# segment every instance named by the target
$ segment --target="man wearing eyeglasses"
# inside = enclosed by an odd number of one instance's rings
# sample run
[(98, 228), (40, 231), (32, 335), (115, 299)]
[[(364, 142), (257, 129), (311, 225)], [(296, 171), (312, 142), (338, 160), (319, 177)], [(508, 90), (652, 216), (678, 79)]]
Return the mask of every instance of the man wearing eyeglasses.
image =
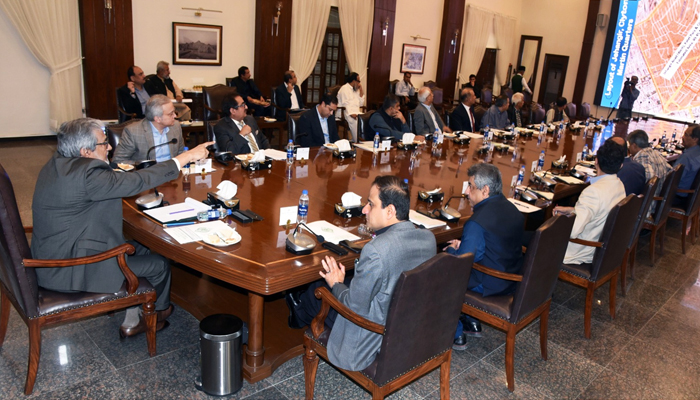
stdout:
[[(122, 198), (132, 196), (177, 178), (181, 166), (207, 157), (206, 146), (213, 144), (209, 142), (149, 168), (130, 172), (115, 172), (108, 163), (107, 154), (111, 148), (100, 121), (87, 117), (63, 123), (57, 133), (57, 152), (45, 165), (38, 176), (32, 204), (33, 217), (32, 256), (38, 259), (62, 259), (92, 256), (126, 243), (122, 231)], [(101, 262), (80, 266), (36, 269), (38, 286), (57, 291), (79, 291), (99, 293), (117, 293), (125, 280), (115, 257)], [(170, 268), (167, 260), (133, 241), (136, 251), (133, 256), (127, 256), (127, 264), (137, 277), (146, 278), (156, 289), (157, 330), (167, 326), (166, 320), (173, 310), (169, 300), (170, 282)], [(122, 337), (133, 336), (146, 330), (145, 320), (140, 316), (138, 308), (130, 308), (119, 331)]]
[(139, 122), (135, 122), (125, 127), (114, 154), (113, 161), (117, 163), (123, 163), (134, 164), (146, 160), (166, 161), (184, 152), (184, 144), (181, 126), (176, 119), (175, 108), (171, 100), (167, 96), (158, 94), (151, 97), (146, 104), (145, 119)]
[(247, 106), (242, 96), (236, 94), (234, 95), (225, 97), (222, 103), (222, 110), (230, 114), (226, 117), (222, 118), (214, 127), (214, 131), (219, 152), (220, 151), (229, 151), (235, 154), (244, 154), (253, 153), (270, 147), (268, 140), (265, 135), (261, 132), (253, 116), (247, 116)]

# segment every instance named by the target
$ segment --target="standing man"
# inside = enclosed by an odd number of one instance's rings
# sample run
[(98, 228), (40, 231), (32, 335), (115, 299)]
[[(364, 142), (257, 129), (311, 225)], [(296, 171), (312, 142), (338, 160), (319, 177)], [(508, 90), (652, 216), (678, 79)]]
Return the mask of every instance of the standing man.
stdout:
[(516, 74), (512, 77), (511, 81), (510, 86), (514, 93), (520, 93), (524, 92), (528, 93), (532, 96), (532, 92), (528, 85), (527, 81), (524, 79), (523, 75), (526, 69), (525, 66), (519, 66)]
[[(206, 147), (212, 143), (205, 143), (168, 161), (140, 170), (127, 173), (117, 173), (108, 164), (107, 154), (111, 148), (99, 120), (82, 118), (63, 123), (57, 133), (57, 152), (42, 169), (38, 178), (32, 204), (33, 218), (32, 256), (37, 259), (64, 259), (91, 256), (108, 250), (125, 243), (122, 227), (122, 198), (132, 196), (179, 177), (179, 168), (187, 163), (208, 157)], [(47, 289), (66, 292), (77, 291), (100, 293), (116, 293), (125, 280), (115, 257), (98, 263), (60, 268), (36, 268), (38, 285)], [(169, 263), (164, 257), (152, 253), (140, 244), (133, 242), (136, 248), (135, 254), (127, 257), (128, 267), (139, 277), (146, 278), (156, 289), (157, 330), (167, 326), (165, 319), (174, 311), (169, 299), (171, 274)], [(146, 330), (145, 320), (140, 316), (138, 308), (130, 308), (120, 328), (121, 337), (133, 336)]]
[(420, 104), (416, 108), (414, 114), (414, 132), (418, 135), (434, 134), (436, 129), (446, 132), (453, 132), (447, 125), (446, 127), (433, 104), (433, 94), (430, 88), (423, 86), (418, 93), (418, 100)]
[(339, 139), (335, 118), (333, 116), (338, 106), (338, 99), (328, 94), (324, 94), (321, 99), (318, 105), (300, 116), (297, 124), (296, 137), (295, 142), (303, 147), (310, 147), (321, 146), (328, 143), (333, 143)]
[(501, 94), (494, 103), (483, 116), (481, 122), (481, 127), (482, 129), (488, 126), (495, 129), (504, 130), (510, 123), (507, 112), (509, 105), (509, 100), (507, 96)]
[(241, 95), (235, 93), (234, 95), (226, 96), (222, 102), (222, 109), (230, 114), (218, 121), (214, 128), (214, 133), (219, 151), (229, 151), (235, 154), (244, 154), (253, 153), (270, 147), (267, 138), (260, 130), (254, 117), (246, 115), (247, 106)]
[[(297, 83), (297, 78), (295, 72), (291, 70), (287, 70), (284, 75), (284, 82), (275, 89), (276, 105), (281, 108), (290, 110), (290, 112), (297, 112), (305, 107), (302, 95)], [(286, 114), (284, 110), (276, 109), (276, 117), (277, 121), (286, 121)]]
[(627, 118), (631, 118), (633, 105), (640, 93), (638, 89), (636, 89), (636, 85), (638, 82), (638, 76), (632, 76), (631, 79), (626, 80), (621, 94), (621, 98), (616, 117), (622, 119)]
[(169, 63), (165, 61), (158, 61), (156, 75), (151, 77), (149, 81), (157, 94), (165, 95), (169, 98), (177, 101), (174, 103), (177, 116), (178, 119), (184, 121), (191, 119), (191, 111), (189, 107), (182, 103), (183, 97), (182, 92), (175, 82), (170, 77)]
[(468, 87), (461, 88), (460, 97), (461, 103), (453, 111), (450, 118), (450, 128), (454, 131), (474, 132), (478, 129), (474, 115), (473, 108), (476, 101), (476, 97), (472, 88)]
[(411, 81), (412, 76), (410, 72), (405, 72), (402, 80), (397, 83), (395, 90), (395, 95), (398, 96), (401, 101), (401, 104), (406, 106), (410, 109), (414, 109), (417, 105), (417, 101), (415, 93), (416, 91)]
[(338, 99), (338, 107), (345, 107), (345, 117), (352, 134), (352, 141), (357, 142), (357, 135), (358, 115), (362, 112), (360, 110), (364, 103), (364, 91), (358, 73), (353, 72), (348, 75), (346, 80), (346, 84), (339, 89), (337, 97)]
[[(518, 210), (502, 193), (502, 180), (500, 170), (492, 164), (478, 163), (468, 169), (468, 182), (466, 192), (474, 213), (464, 225), (461, 240), (451, 240), (445, 249), (448, 253), (459, 255), (469, 253), (474, 253), (474, 262), (498, 271), (519, 274), (522, 266), (522, 244), (524, 232), (524, 217)], [(467, 289), (482, 294), (484, 297), (512, 293), (517, 283), (488, 275), (472, 269)], [(459, 320), (452, 349), (461, 350), (466, 349), (466, 335), (481, 337), (481, 322), (470, 316), (462, 315)]]
[(175, 118), (175, 107), (170, 99), (164, 95), (156, 94), (147, 101), (145, 115), (145, 119), (139, 122), (131, 124), (125, 127), (118, 145), (114, 152), (113, 161), (119, 163), (126, 163), (133, 164), (140, 161), (154, 159), (158, 162), (166, 161), (184, 152), (184, 144), (181, 126)]
[(139, 66), (130, 66), (127, 72), (128, 82), (123, 86), (119, 88), (117, 92), (120, 102), (128, 114), (136, 114), (136, 118), (143, 119), (145, 113), (146, 103), (151, 96), (157, 93), (154, 87), (146, 79), (144, 71)]
[(521, 93), (514, 93), (512, 97), (512, 102), (508, 109), (508, 120), (512, 123), (517, 127), (523, 127), (522, 117), (522, 113), (521, 111), (524, 104), (524, 95)]
[[(682, 141), (685, 148), (684, 152), (677, 160), (678, 164), (684, 165), (684, 169), (678, 185), (678, 189), (686, 190), (691, 188), (693, 182), (700, 168), (700, 146), (698, 145), (700, 140), (700, 125), (692, 125), (687, 128), (682, 137)], [(685, 207), (688, 193), (683, 193), (677, 192), (676, 196), (673, 202), (673, 207)]]
[(251, 77), (250, 70), (245, 66), (241, 66), (238, 70), (238, 76), (230, 81), (230, 87), (236, 87), (237, 93), (241, 95), (246, 103), (247, 107), (253, 109), (255, 117), (263, 117), (265, 114), (265, 108), (269, 107), (270, 103), (265, 100)]
[(546, 123), (549, 124), (555, 122), (563, 121), (565, 123), (569, 121), (569, 117), (566, 112), (565, 109), (568, 102), (565, 97), (559, 97), (554, 104), (551, 104), (550, 108), (546, 114)]
[[(418, 229), (408, 220), (410, 197), (408, 187), (397, 176), (377, 176), (371, 186), (367, 204), (362, 210), (367, 219), (367, 224), (377, 235), (365, 245), (355, 265), (354, 279), (345, 279), (345, 267), (329, 255), (322, 261), (323, 271), (319, 272), (323, 280), (318, 281), (302, 293), (287, 294), (286, 299), (290, 310), (289, 323), (291, 328), (300, 328), (309, 324), (320, 310), (321, 301), (314, 296), (314, 289), (323, 286), (328, 287), (338, 300), (360, 316), (380, 324), (385, 323), (395, 285), (402, 272), (413, 269), (436, 255), (435, 236), (426, 229)], [(363, 370), (373, 362), (381, 346), (382, 336), (359, 327), (338, 314), (331, 308), (324, 323), (332, 328), (327, 346), (329, 360), (338, 367), (354, 371)]]
[(389, 94), (385, 97), (382, 108), (370, 116), (369, 125), (371, 132), (376, 132), (382, 137), (391, 137), (401, 142), (404, 133), (410, 132), (409, 128), (403, 115), (400, 110), (400, 106), (399, 97)]

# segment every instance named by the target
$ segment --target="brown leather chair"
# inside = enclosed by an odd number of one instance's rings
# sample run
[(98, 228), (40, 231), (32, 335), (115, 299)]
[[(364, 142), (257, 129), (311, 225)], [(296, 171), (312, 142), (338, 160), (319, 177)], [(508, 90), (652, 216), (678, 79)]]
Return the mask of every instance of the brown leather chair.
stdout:
[(655, 263), (655, 252), (657, 232), (659, 236), (660, 253), (663, 254), (666, 224), (671, 208), (671, 204), (676, 193), (678, 184), (682, 175), (684, 165), (678, 164), (665, 178), (659, 196), (655, 196), (656, 206), (652, 216), (645, 219), (643, 223), (643, 228), (651, 230), (650, 243), (650, 257), (652, 265)]
[(587, 246), (596, 247), (592, 263), (576, 264), (563, 264), (558, 278), (580, 287), (587, 288), (584, 313), (584, 332), (587, 339), (591, 338), (591, 320), (594, 290), (610, 280), (609, 307), (611, 318), (615, 319), (615, 307), (617, 276), (626, 250), (633, 233), (635, 220), (638, 216), (642, 203), (641, 199), (631, 194), (614, 206), (608, 215), (599, 241), (588, 241), (580, 239), (570, 239), (569, 242)]
[(328, 361), (326, 348), (331, 331), (325, 328), (324, 321), (331, 306), (343, 317), (367, 330), (383, 335), (381, 346), (375, 360), (363, 371), (341, 371), (371, 393), (374, 399), (379, 399), (440, 366), (440, 395), (443, 400), (449, 399), (449, 376), (454, 330), (469, 279), (473, 258), (471, 253), (460, 256), (441, 253), (413, 269), (402, 273), (395, 287), (384, 326), (361, 317), (341, 303), (325, 288), (318, 288), (315, 293), (323, 302), (321, 309), (304, 336), (305, 355), (304, 360), (306, 399), (313, 399), (318, 359), (317, 355)]
[(109, 125), (105, 126), (106, 133), (111, 149), (108, 154), (108, 158), (111, 160), (113, 156), (115, 150), (118, 145), (123, 131), (125, 127), (133, 123), (141, 122), (141, 119), (133, 119), (117, 124)]
[[(221, 84), (217, 84), (212, 86), (202, 86), (203, 98), (203, 120), (205, 128), (209, 125), (208, 122), (217, 120), (223, 117), (223, 113), (221, 109), (221, 105), (224, 98), (229, 95), (237, 93), (236, 87), (231, 87)], [(208, 132), (210, 136), (208, 136), (207, 141), (215, 140), (212, 132)]]
[(683, 207), (672, 207), (669, 213), (669, 217), (682, 220), (681, 233), (682, 253), (685, 254), (686, 252), (685, 246), (688, 229), (688, 223), (690, 220), (690, 233), (692, 244), (695, 244), (695, 238), (698, 233), (700, 202), (700, 169), (696, 174), (696, 175), (690, 189), (677, 189), (675, 193), (684, 193), (688, 194), (685, 206)]
[[(147, 332), (148, 352), (153, 357), (156, 353), (156, 315), (154, 303), (156, 299), (156, 291), (147, 280), (137, 278), (126, 264), (125, 254), (133, 254), (134, 246), (125, 244), (99, 254), (81, 258), (61, 260), (33, 260), (25, 234), (32, 228), (23, 228), (11, 182), (4, 168), (0, 166), (0, 345), (1, 347), (6, 333), (12, 304), (27, 326), (29, 333), (29, 347), (28, 368), (24, 393), (28, 395), (32, 393), (38, 369), (41, 349), (41, 331), (44, 327), (79, 320), (136, 305), (143, 304), (144, 315), (148, 328)], [(75, 292), (67, 293), (51, 291), (38, 286), (34, 267), (62, 267), (94, 263), (117, 256), (119, 266), (127, 279), (117, 293), (101, 294), (97, 293)]]
[(396, 88), (396, 86), (400, 80), (396, 79), (389, 82), (388, 94), (395, 94)]
[(514, 388), (514, 354), (516, 333), (540, 316), (540, 342), (542, 359), (547, 360), (547, 328), (551, 298), (564, 257), (568, 240), (574, 223), (574, 217), (559, 215), (548, 220), (538, 228), (528, 246), (522, 269), (522, 275), (512, 274), (494, 270), (475, 263), (472, 268), (499, 278), (519, 282), (514, 292), (508, 295), (484, 297), (479, 293), (467, 291), (462, 308), (463, 312), (507, 332), (505, 358), (508, 389), (512, 392)]
[(374, 140), (374, 136), (375, 132), (372, 131), (369, 124), (369, 120), (372, 115), (375, 111), (371, 110), (359, 115), (358, 116), (358, 140)]
[(293, 114), (289, 114), (287, 121), (288, 121), (288, 140), (292, 140), (295, 144), (297, 144), (296, 137), (296, 128), (299, 118), (307, 111), (305, 111)]
[(137, 118), (137, 114), (135, 113), (128, 113), (125, 109), (124, 105), (121, 101), (119, 94), (118, 95), (119, 88), (116, 88), (115, 92), (116, 94), (118, 113), (118, 122), (121, 123)]
[(638, 241), (642, 228), (642, 222), (647, 214), (653, 201), (653, 195), (655, 192), (658, 185), (658, 180), (655, 176), (646, 183), (644, 193), (639, 196), (642, 200), (642, 205), (637, 219), (634, 223), (635, 227), (630, 242), (624, 255), (621, 270), (621, 282), (622, 294), (626, 296), (627, 290), (626, 280), (627, 276), (627, 265), (629, 259), (629, 264), (630, 274), (633, 274), (633, 270)]
[(414, 121), (415, 109), (411, 110), (409, 110), (408, 114), (407, 123), (409, 127), (410, 132), (416, 133), (415, 132), (415, 126)]

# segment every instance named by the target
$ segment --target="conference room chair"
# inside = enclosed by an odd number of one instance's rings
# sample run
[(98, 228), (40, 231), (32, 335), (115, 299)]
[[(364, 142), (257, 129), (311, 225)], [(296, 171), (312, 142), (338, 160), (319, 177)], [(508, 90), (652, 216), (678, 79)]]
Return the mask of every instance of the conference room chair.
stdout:
[(512, 89), (511, 88), (507, 88), (503, 91), (503, 95), (504, 94), (508, 97), (509, 101), (513, 102), (512, 101), (512, 97), (514, 93)]
[(524, 100), (525, 103), (529, 105), (532, 101), (532, 94), (531, 94), (527, 92), (523, 92)]
[(474, 131), (478, 132), (481, 122), (482, 119), (484, 115), (488, 110), (488, 108), (483, 106), (482, 104), (476, 104), (474, 107), (474, 112), (473, 110), (476, 127), (473, 127)]
[(284, 108), (277, 105), (276, 91), (276, 87), (272, 85), (271, 89), (270, 104), (274, 109), (274, 114), (275, 118), (279, 121), (285, 121), (289, 114), (290, 108)]
[(624, 255), (621, 267), (621, 282), (622, 294), (626, 296), (627, 290), (627, 284), (626, 284), (628, 260), (629, 260), (629, 267), (630, 275), (633, 275), (633, 270), (639, 236), (640, 235), (645, 217), (648, 213), (651, 205), (653, 201), (653, 197), (658, 185), (658, 179), (653, 177), (646, 183), (644, 191), (639, 197), (642, 199), (642, 205), (636, 221), (634, 223), (634, 230), (627, 248)]
[(375, 111), (371, 110), (359, 115), (358, 116), (358, 140), (363, 140), (367, 141), (369, 140), (373, 141), (375, 133), (371, 128), (369, 124), (369, 120)]
[(584, 102), (581, 107), (581, 118), (584, 120), (588, 119), (590, 116), (590, 104), (586, 102)]
[(299, 119), (306, 111), (288, 115), (288, 139), (293, 141), (293, 142), (298, 145), (296, 137), (297, 130), (297, 126)]
[(125, 111), (125, 107), (121, 101), (119, 94), (118, 95), (119, 88), (116, 88), (115, 91), (117, 101), (118, 119), (118, 123), (122, 123), (129, 120), (134, 119), (137, 117), (137, 113), (129, 113)]
[(108, 158), (111, 160), (113, 156), (115, 150), (118, 145), (123, 131), (125, 127), (133, 123), (138, 123), (142, 119), (132, 119), (118, 124), (106, 125), (105, 128), (105, 132), (110, 145), (111, 149), (108, 154)]
[(538, 124), (542, 123), (545, 119), (546, 113), (543, 107), (540, 104), (534, 103), (531, 112), (531, 117), (530, 119), (532, 124)]
[(594, 290), (610, 281), (609, 298), (609, 311), (612, 319), (615, 319), (615, 308), (617, 277), (620, 267), (634, 228), (634, 222), (638, 215), (643, 200), (636, 196), (631, 194), (615, 205), (608, 215), (599, 241), (589, 241), (576, 238), (568, 241), (577, 244), (596, 248), (592, 263), (574, 264), (563, 264), (559, 275), (559, 279), (586, 289), (586, 294), (584, 314), (584, 335), (589, 340), (591, 336), (591, 324)]
[(493, 98), (493, 93), (491, 89), (486, 88), (482, 88), (480, 101), (483, 105), (487, 107), (490, 106)]
[(331, 331), (324, 326), (324, 322), (331, 307), (348, 320), (365, 329), (383, 336), (380, 349), (375, 360), (362, 371), (340, 370), (347, 376), (370, 392), (373, 399), (381, 399), (396, 390), (439, 367), (440, 371), (440, 399), (446, 400), (450, 399), (449, 390), (450, 364), (455, 325), (458, 319), (473, 261), (473, 253), (457, 256), (445, 253), (441, 253), (411, 270), (403, 272), (397, 282), (390, 302), (385, 326), (360, 316), (343, 304), (325, 287), (316, 289), (315, 295), (322, 300), (321, 310), (304, 334), (304, 364), (306, 399), (313, 399), (319, 356), (328, 362), (327, 346)]
[[(0, 348), (7, 332), (11, 304), (27, 326), (29, 335), (28, 366), (24, 392), (27, 396), (32, 393), (38, 370), (41, 350), (41, 330), (45, 327), (72, 322), (142, 304), (147, 325), (148, 354), (153, 357), (156, 353), (156, 316), (155, 307), (156, 291), (146, 279), (136, 277), (126, 263), (125, 254), (134, 254), (134, 247), (129, 244), (124, 244), (102, 253), (86, 257), (60, 260), (40, 260), (32, 259), (31, 252), (25, 233), (31, 231), (31, 228), (23, 228), (12, 184), (10, 179), (4, 168), (0, 165)], [(126, 279), (120, 290), (115, 293), (57, 292), (38, 287), (35, 267), (64, 267), (95, 263), (115, 257)]]
[(387, 94), (395, 94), (396, 88), (396, 86), (400, 80), (396, 79), (394, 80), (389, 81), (389, 85)]
[(566, 104), (566, 113), (572, 121), (576, 120), (577, 118), (577, 109), (576, 104), (570, 102)]
[(482, 294), (467, 290), (462, 307), (462, 312), (506, 332), (506, 345), (505, 358), (507, 383), (509, 391), (514, 391), (514, 359), (516, 333), (526, 327), (539, 316), (540, 320), (540, 344), (542, 360), (547, 360), (547, 339), (548, 319), (552, 295), (562, 264), (575, 217), (559, 215), (548, 220), (537, 229), (528, 246), (523, 263), (522, 275), (502, 272), (475, 263), (471, 268), (498, 278), (518, 282), (515, 291), (509, 295), (491, 296), (484, 297)]
[(553, 190), (552, 198), (549, 204), (545, 209), (544, 217), (545, 221), (553, 216), (553, 209), (557, 206), (574, 206), (577, 201), (580, 194), (589, 185), (588, 183), (574, 184), (557, 183), (554, 187)]
[[(236, 88), (221, 84), (217, 84), (212, 86), (202, 86), (203, 98), (203, 122), (205, 127), (208, 127), (210, 121), (215, 121), (225, 116), (221, 109), (221, 105), (223, 100), (226, 96), (236, 94), (237, 92)], [(207, 128), (208, 134), (207, 141), (214, 140), (213, 132), (209, 132)], [(228, 78), (227, 79), (227, 85), (228, 83)]]
[(650, 217), (646, 217), (643, 223), (643, 229), (647, 229), (651, 230), (650, 241), (650, 257), (652, 266), (655, 261), (655, 251), (657, 236), (659, 241), (660, 253), (663, 254), (666, 225), (670, 212), (673, 199), (677, 190), (677, 187), (683, 172), (684, 166), (679, 163), (665, 178), (659, 196), (654, 196), (655, 206), (654, 211)]
[(695, 242), (695, 238), (698, 232), (698, 218), (700, 214), (700, 197), (698, 193), (700, 192), (700, 169), (696, 174), (696, 175), (690, 189), (677, 189), (676, 193), (684, 193), (688, 194), (685, 206), (683, 207), (671, 207), (669, 214), (671, 218), (682, 220), (681, 230), (682, 228), (681, 235), (682, 253), (686, 254), (686, 237), (688, 233), (688, 224), (690, 221), (690, 237), (693, 245)]
[(415, 113), (415, 109), (411, 110), (406, 114), (408, 114), (407, 123), (409, 127), (410, 132), (416, 133), (415, 129), (414, 118)]

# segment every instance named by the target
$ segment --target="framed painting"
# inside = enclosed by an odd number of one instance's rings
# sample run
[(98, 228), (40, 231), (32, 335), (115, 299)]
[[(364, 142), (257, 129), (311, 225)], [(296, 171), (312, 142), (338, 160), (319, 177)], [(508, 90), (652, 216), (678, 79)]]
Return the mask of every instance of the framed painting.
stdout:
[(419, 74), (422, 74), (424, 70), (426, 46), (407, 44), (403, 44), (401, 67), (401, 72), (403, 73), (407, 72)]
[(205, 65), (222, 66), (222, 26), (185, 23), (173, 22), (173, 65)]

